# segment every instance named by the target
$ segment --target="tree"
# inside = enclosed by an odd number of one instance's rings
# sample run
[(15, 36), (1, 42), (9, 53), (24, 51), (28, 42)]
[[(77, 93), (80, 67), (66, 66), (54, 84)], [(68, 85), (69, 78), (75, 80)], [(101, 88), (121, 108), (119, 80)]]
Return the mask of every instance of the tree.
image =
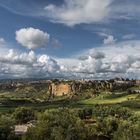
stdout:
[(104, 136), (108, 136), (108, 137), (112, 138), (114, 134), (114, 132), (116, 132), (118, 128), (118, 119), (114, 118), (116, 117), (109, 116), (105, 118), (103, 118), (103, 120), (98, 121), (98, 129)]
[(6, 116), (1, 116), (0, 119), (0, 140), (11, 140), (15, 138), (13, 131), (14, 131), (14, 121), (10, 118)]
[(34, 110), (33, 112), (31, 108), (20, 107), (18, 108), (17, 108), (13, 114), (13, 117), (17, 123), (22, 124), (27, 123), (29, 121), (34, 119), (35, 117)]
[(66, 109), (62, 110), (61, 109), (57, 111), (49, 111), (45, 112), (39, 120), (37, 124), (33, 127), (32, 127), (28, 130), (26, 139), (28, 140), (32, 139), (33, 140), (59, 140), (57, 139), (66, 140), (87, 140), (89, 135), (88, 136), (88, 132), (91, 132), (92, 130), (89, 131), (89, 128), (85, 125), (83, 121), (82, 121), (71, 112)]
[(121, 140), (119, 139), (124, 140), (140, 140), (140, 122), (137, 122), (135, 123), (131, 121), (125, 120), (126, 121), (121, 121), (119, 125), (118, 129), (114, 134), (113, 140)]

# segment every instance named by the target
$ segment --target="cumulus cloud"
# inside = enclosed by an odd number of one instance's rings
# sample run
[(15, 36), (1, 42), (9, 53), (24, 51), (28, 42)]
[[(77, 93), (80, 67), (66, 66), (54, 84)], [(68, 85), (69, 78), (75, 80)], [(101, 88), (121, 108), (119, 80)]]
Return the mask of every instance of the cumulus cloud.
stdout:
[(97, 59), (98, 60), (91, 58), (93, 57), (88, 56), (90, 57), (88, 59), (84, 61), (79, 63), (78, 67), (74, 69), (75, 72), (82, 73), (86, 73), (88, 74), (91, 73), (89, 74), (94, 73), (99, 73), (97, 72), (101, 69), (102, 63), (102, 61)]
[[(102, 59), (106, 57), (105, 56), (104, 53), (97, 51), (95, 49), (91, 49), (93, 50), (90, 50), (84, 55), (79, 56), (77, 61), (75, 60), (72, 61), (76, 63), (74, 64), (73, 62), (73, 65), (71, 67), (66, 65), (65, 65), (66, 67), (63, 66), (62, 69), (62, 71), (73, 73), (73, 75), (76, 75), (80, 77), (82, 76), (83, 78), (86, 74), (86, 77), (89, 73), (90, 75), (93, 74), (100, 73), (100, 72), (102, 69)], [(65, 62), (63, 63), (65, 64), (69, 62), (67, 61)]]
[(97, 35), (101, 37), (104, 37), (103, 44), (106, 45), (112, 45), (116, 43), (117, 39), (114, 38), (114, 36), (103, 32), (97, 32)]
[(113, 37), (115, 36), (109, 35), (108, 34), (107, 38), (104, 39), (103, 43), (106, 45), (111, 45), (115, 43), (116, 41), (117, 40)]
[(7, 48), (7, 50), (3, 50), (3, 52), (2, 54), (0, 50), (0, 69), (1, 75), (0, 73), (0, 78), (31, 78), (29, 77), (35, 78), (52, 77), (52, 74), (55, 78), (55, 76), (59, 76), (60, 67), (56, 60), (52, 58), (45, 54), (35, 54), (35, 52), (34, 51), (24, 52), (20, 52), (16, 50), (12, 49), (8, 50)]
[(16, 51), (12, 49), (9, 49), (7, 53), (3, 54), (0, 55), (0, 62), (3, 63), (17, 64), (21, 64), (25, 65), (29, 64), (29, 65), (35, 62), (37, 58), (36, 57), (34, 52), (32, 51), (31, 51), (28, 53), (19, 53)]
[(140, 48), (139, 50), (140, 41), (132, 40), (134, 41), (130, 41), (118, 42), (112, 45), (107, 46), (105, 45), (92, 49), (86, 51), (76, 60), (70, 58), (67, 60), (62, 60), (64, 61), (58, 59), (58, 63), (62, 62), (61, 63), (61, 67), (63, 64), (61, 71), (63, 71), (63, 74), (67, 75), (68, 77), (79, 78), (100, 79), (108, 79), (118, 77), (124, 77), (140, 79), (140, 58), (139, 54)]
[(132, 68), (139, 69), (140, 69), (140, 61), (136, 61), (132, 64)]
[[(113, 57), (112, 60), (113, 62), (124, 63), (126, 64), (127, 63), (130, 65), (133, 61), (133, 58), (132, 57), (125, 54), (115, 54), (117, 55)], [(128, 62), (129, 62), (130, 63), (128, 63)]]
[(116, 42), (112, 45), (103, 45), (99, 47), (85, 51), (79, 56), (79, 54), (71, 58), (53, 58), (49, 56), (46, 54), (37, 54), (33, 51), (23, 52), (17, 51), (19, 50), (5, 48), (6, 43), (6, 41), (4, 46), (0, 48), (0, 78), (31, 78), (29, 77), (36, 78), (56, 77), (75, 78), (79, 78), (102, 79), (107, 79), (116, 77), (121, 76), (121, 77), (136, 78), (140, 78), (140, 58), (139, 54), (140, 50), (139, 45), (140, 47), (140, 41), (135, 40), (131, 41)]
[(23, 46), (29, 49), (33, 49), (45, 47), (47, 44), (49, 40), (50, 36), (47, 32), (44, 32), (38, 29), (36, 29), (31, 27), (29, 28), (23, 28), (17, 31), (16, 32), (16, 38), (17, 42), (21, 44)]
[(47, 16), (50, 17), (51, 21), (65, 24), (69, 26), (71, 26), (82, 23), (91, 23), (100, 22), (106, 19), (107, 18), (110, 11), (110, 9), (109, 5), (111, 4), (112, 0), (65, 0), (63, 5), (59, 6), (52, 4), (47, 5), (44, 9), (46, 13)]
[(86, 60), (90, 57), (86, 55), (82, 55), (84, 56), (79, 56), (78, 59), (82, 61)]
[(60, 68), (60, 67), (57, 63), (57, 61), (46, 55), (41, 55), (41, 57), (40, 55), (38, 59), (39, 65), (39, 66), (43, 66), (43, 69), (48, 71), (49, 72), (58, 72)]
[(108, 72), (117, 73), (125, 73), (129, 67), (128, 68), (127, 64), (121, 63), (113, 63), (111, 64), (110, 65), (110, 70), (109, 68)]
[(102, 52), (96, 51), (95, 49), (91, 49), (89, 52), (89, 54), (92, 58), (97, 59), (101, 59), (105, 58), (105, 54)]
[(82, 55), (78, 57), (78, 59), (84, 61), (84, 60), (88, 60), (90, 57), (94, 59), (101, 59), (105, 58), (105, 54), (103, 52), (95, 50), (96, 49), (91, 49), (90, 51), (89, 49), (89, 53), (88, 51), (86, 55)]

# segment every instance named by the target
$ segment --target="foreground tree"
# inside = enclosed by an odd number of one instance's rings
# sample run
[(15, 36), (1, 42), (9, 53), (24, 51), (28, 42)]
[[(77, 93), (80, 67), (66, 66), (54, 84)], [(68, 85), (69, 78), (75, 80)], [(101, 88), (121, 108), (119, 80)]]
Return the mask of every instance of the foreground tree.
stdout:
[(16, 138), (14, 134), (14, 121), (10, 120), (12, 119), (6, 116), (1, 116), (0, 119), (0, 140), (14, 140), (15, 139), (16, 140)]
[(59, 140), (57, 139), (66, 140), (87, 140), (90, 136), (89, 131), (92, 135), (94, 130), (89, 128), (85, 125), (83, 121), (79, 120), (81, 119), (77, 117), (67, 110), (60, 110), (58, 111), (54, 111), (48, 112), (48, 111), (43, 114), (39, 120), (39, 122), (33, 127), (29, 129), (27, 135), (26, 139), (29, 140)]
[(137, 122), (135, 123), (131, 121), (125, 121), (127, 120), (123, 121), (120, 122), (118, 130), (114, 133), (114, 136), (113, 140), (140, 140), (140, 122)]
[(21, 124), (23, 124), (29, 122), (29, 121), (34, 119), (35, 115), (34, 116), (34, 111), (30, 108), (20, 107), (18, 108), (17, 108), (13, 114), (13, 118), (15, 119), (16, 123)]

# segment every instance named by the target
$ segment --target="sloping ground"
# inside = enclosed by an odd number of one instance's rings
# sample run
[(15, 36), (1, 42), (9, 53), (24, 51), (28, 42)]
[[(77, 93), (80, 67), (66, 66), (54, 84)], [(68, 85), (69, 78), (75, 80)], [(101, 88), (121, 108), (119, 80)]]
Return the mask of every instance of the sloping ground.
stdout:
[(117, 95), (113, 97), (112, 95), (100, 95), (100, 96), (96, 98), (92, 98), (84, 100), (78, 101), (78, 105), (83, 106), (88, 106), (92, 107), (90, 106), (98, 104), (103, 105), (113, 105), (118, 104), (123, 107), (126, 107), (138, 114), (140, 114), (140, 99), (138, 98), (139, 96), (139, 94), (135, 94), (125, 95), (126, 94), (120, 96), (120, 97)]
[[(85, 100), (80, 101), (77, 103), (81, 104), (85, 104), (86, 106), (86, 104), (90, 105), (95, 104), (115, 104), (124, 102), (130, 100), (134, 99), (139, 95), (137, 94), (129, 94), (131, 95), (126, 95), (119, 97), (110, 98), (109, 96), (110, 95), (100, 95), (100, 96), (96, 98), (92, 98)], [(109, 98), (107, 98), (108, 96)]]

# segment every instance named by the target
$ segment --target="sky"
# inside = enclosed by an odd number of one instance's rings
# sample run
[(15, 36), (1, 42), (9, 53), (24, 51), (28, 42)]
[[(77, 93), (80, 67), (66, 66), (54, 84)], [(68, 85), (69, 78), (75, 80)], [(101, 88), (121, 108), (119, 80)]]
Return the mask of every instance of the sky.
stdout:
[(140, 4), (139, 0), (84, 0), (0, 0), (0, 79), (19, 78), (48, 78), (91, 79), (109, 79), (119, 77), (134, 79), (140, 79), (140, 10), (139, 8)]

